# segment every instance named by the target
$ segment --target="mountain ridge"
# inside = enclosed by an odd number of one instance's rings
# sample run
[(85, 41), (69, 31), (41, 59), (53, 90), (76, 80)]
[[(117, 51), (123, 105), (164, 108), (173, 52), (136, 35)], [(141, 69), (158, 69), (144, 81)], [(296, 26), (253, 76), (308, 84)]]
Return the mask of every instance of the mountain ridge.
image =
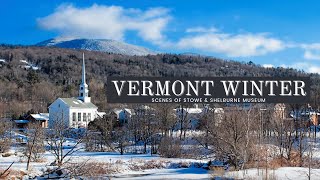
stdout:
[(127, 55), (131, 56), (135, 55), (139, 56), (152, 55), (157, 54), (156, 52), (151, 50), (144, 47), (134, 45), (109, 39), (87, 39), (83, 38), (79, 39), (64, 38), (52, 38), (35, 44), (35, 46), (57, 47), (64, 48), (75, 49), (79, 49), (93, 51), (97, 51), (110, 53)]

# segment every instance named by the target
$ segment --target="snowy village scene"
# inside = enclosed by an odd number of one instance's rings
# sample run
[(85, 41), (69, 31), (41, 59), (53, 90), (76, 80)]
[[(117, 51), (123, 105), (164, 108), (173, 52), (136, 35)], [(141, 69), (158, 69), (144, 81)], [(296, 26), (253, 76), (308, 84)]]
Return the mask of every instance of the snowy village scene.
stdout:
[[(189, 1), (175, 0), (68, 0), (32, 0), (28, 1), (4, 0), (0, 2), (1, 25), (0, 30), (0, 179), (34, 179), (38, 180), (55, 179), (157, 179), (298, 180), (320, 180), (320, 26), (319, 19), (320, 2), (315, 0), (298, 1), (282, 0), (257, 1), (249, 0), (228, 1), (216, 0)], [(209, 76), (223, 83), (205, 81), (187, 81), (197, 78), (204, 80)], [(151, 78), (169, 78), (175, 83), (155, 81)], [(217, 90), (222, 88), (227, 96), (219, 97)], [(231, 79), (242, 84), (230, 85)], [(144, 77), (144, 81), (133, 80)], [(252, 81), (245, 78), (256, 78)]]

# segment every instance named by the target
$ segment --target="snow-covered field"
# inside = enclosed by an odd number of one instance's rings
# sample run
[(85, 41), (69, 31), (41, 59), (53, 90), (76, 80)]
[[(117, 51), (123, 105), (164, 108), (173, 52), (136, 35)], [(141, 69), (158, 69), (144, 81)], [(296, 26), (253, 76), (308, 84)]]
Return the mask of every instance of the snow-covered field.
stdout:
[[(210, 159), (202, 159), (170, 158), (164, 158), (157, 155), (145, 154), (127, 154), (121, 155), (117, 152), (85, 152), (83, 147), (80, 150), (75, 152), (66, 159), (70, 163), (87, 165), (88, 164), (95, 164), (99, 166), (107, 166), (111, 169), (111, 173), (97, 175), (99, 178), (106, 179), (110, 178), (113, 179), (212, 179), (214, 172), (204, 168)], [(41, 162), (32, 162), (30, 170), (26, 172), (26, 160), (23, 155), (23, 147), (19, 145), (15, 144), (8, 153), (3, 153), (0, 157), (0, 171), (8, 167), (13, 161), (14, 163), (10, 169), (13, 173), (8, 176), (14, 175), (19, 176), (24, 175), (24, 179), (38, 177), (55, 168), (51, 166), (55, 159), (54, 155), (48, 151), (44, 153)], [(275, 169), (268, 169), (268, 173), (266, 174), (265, 169), (260, 169), (259, 174), (257, 169), (254, 168), (241, 171), (227, 171), (222, 174), (219, 174), (219, 177), (234, 179), (266, 179), (266, 176), (270, 179), (297, 179), (299, 180), (308, 179), (309, 169), (301, 167), (282, 167)], [(320, 169), (311, 169), (311, 179), (320, 179)], [(314, 146), (313, 159), (320, 159), (320, 150), (318, 146)], [(75, 144), (72, 140), (69, 140), (64, 143), (65, 153)], [(25, 139), (25, 136), (16, 133), (12, 136)], [(79, 144), (80, 148), (84, 146), (83, 144)]]
[[(135, 155), (131, 154), (121, 155), (117, 153), (107, 152), (83, 152), (77, 152), (71, 156), (71, 161), (76, 162), (81, 162), (110, 163), (117, 167), (118, 172), (107, 176), (113, 179), (209, 179), (213, 177), (211, 174), (212, 172), (200, 167), (208, 160), (183, 159), (173, 158), (164, 158), (157, 156), (153, 156), (146, 154)], [(268, 179), (297, 179), (299, 180), (308, 179), (308, 168), (292, 167), (282, 167), (274, 170), (268, 169)], [(257, 169), (249, 169), (242, 171), (234, 171), (225, 173), (224, 177), (239, 179), (265, 179), (266, 176), (265, 171), (260, 169), (259, 176)], [(13, 162), (15, 162), (11, 169), (27, 173), (26, 170), (26, 163), (21, 161), (20, 153), (15, 153), (11, 150), (12, 155), (8, 157), (0, 157), (0, 167), (4, 168), (8, 166)], [(31, 165), (31, 169), (28, 174), (32, 177), (42, 174), (48, 168), (50, 168), (49, 164), (54, 161), (54, 156), (49, 152), (45, 152), (44, 157), (45, 161), (37, 163), (33, 162)], [(311, 179), (319, 179), (320, 175), (320, 169), (311, 169)], [(143, 165), (151, 162), (154, 164), (158, 164), (156, 168), (148, 169), (139, 169), (140, 166), (144, 167)]]
[[(274, 169), (275, 170), (268, 169), (267, 177), (266, 174), (265, 170), (260, 170), (258, 176), (258, 170), (256, 169), (250, 169), (241, 171), (233, 172), (229, 172), (224, 176), (227, 177), (232, 177), (238, 179), (254, 179), (258, 180), (267, 179), (288, 180), (307, 180), (308, 178), (308, 168), (298, 167), (280, 167), (282, 168)], [(311, 172), (311, 179), (314, 180), (320, 179), (320, 169), (312, 169)]]
[(174, 169), (152, 169), (144, 171), (133, 172), (129, 172), (126, 174), (122, 174), (113, 176), (114, 178), (119, 179), (137, 179), (135, 180), (144, 179), (210, 179), (210, 175), (207, 170), (199, 168), (182, 168), (176, 169), (178, 168)]
[[(82, 163), (80, 162), (93, 163), (109, 163), (114, 165), (118, 172), (108, 176), (110, 177), (124, 179), (143, 179), (141, 178), (151, 179), (206, 179), (210, 177), (209, 172), (201, 167), (201, 166), (209, 161), (203, 160), (170, 158), (162, 158), (158, 156), (152, 156), (149, 154), (138, 154), (140, 155), (130, 154), (120, 155), (119, 153), (107, 152), (89, 152), (79, 151), (70, 156), (70, 162), (75, 162)], [(0, 157), (0, 166), (2, 169), (9, 166), (12, 162), (16, 162), (12, 165), (11, 170), (20, 171), (30, 174), (31, 177), (43, 174), (50, 167), (50, 163), (54, 161), (54, 156), (50, 152), (46, 152), (43, 158), (45, 162), (32, 162), (29, 172), (26, 171), (26, 164), (21, 157), (22, 155), (19, 151), (18, 153), (11, 149), (9, 157)], [(153, 169), (143, 169), (149, 167)]]

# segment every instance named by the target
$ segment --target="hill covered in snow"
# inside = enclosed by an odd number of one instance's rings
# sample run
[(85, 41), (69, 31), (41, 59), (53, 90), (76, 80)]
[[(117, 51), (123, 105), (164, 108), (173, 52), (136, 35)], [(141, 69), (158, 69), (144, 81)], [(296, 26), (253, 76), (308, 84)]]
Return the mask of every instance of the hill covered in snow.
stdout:
[(107, 52), (116, 54), (131, 55), (129, 56), (135, 55), (142, 56), (150, 54), (155, 54), (157, 53), (153, 51), (146, 48), (117, 41), (108, 39), (49, 39), (36, 44), (36, 46), (51, 46), (63, 48), (78, 49), (80, 49), (92, 51), (96, 51)]

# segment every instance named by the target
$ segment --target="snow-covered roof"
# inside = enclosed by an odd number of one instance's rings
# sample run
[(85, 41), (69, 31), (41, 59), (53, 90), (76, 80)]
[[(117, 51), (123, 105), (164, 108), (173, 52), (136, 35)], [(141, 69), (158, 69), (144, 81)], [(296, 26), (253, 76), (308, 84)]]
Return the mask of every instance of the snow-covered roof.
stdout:
[(190, 108), (186, 111), (188, 111), (188, 113), (193, 114), (197, 114), (202, 113), (203, 109), (199, 108)]
[(107, 113), (104, 112), (97, 112), (97, 115), (101, 118)]
[(140, 108), (148, 110), (155, 110), (149, 106), (145, 105), (142, 105)]
[(30, 114), (30, 117), (31, 115), (34, 119), (39, 120), (49, 120), (49, 113), (41, 113), (37, 114)]
[[(200, 108), (196, 107), (198, 108), (183, 108), (184, 113), (193, 114), (201, 114), (205, 112), (204, 110), (205, 110), (204, 108)], [(214, 109), (214, 113), (224, 113), (224, 109), (222, 108), (209, 108), (210, 111), (213, 111)], [(176, 112), (179, 112), (181, 109), (182, 108), (178, 108), (173, 110)]]
[(224, 112), (223, 108), (214, 108), (210, 108), (210, 112), (211, 111), (214, 109), (214, 113), (224, 113)]
[(4, 59), (0, 59), (0, 62), (6, 62), (6, 60)]
[(39, 67), (31, 65), (27, 65), (23, 66), (25, 69), (39, 70)]
[(294, 118), (301, 117), (306, 117), (310, 115), (315, 115), (320, 116), (320, 112), (314, 112), (316, 111), (307, 112), (309, 111), (305, 112), (298, 112), (296, 113), (292, 111), (290, 114), (290, 116)]
[(21, 64), (22, 63), (28, 64), (28, 61), (26, 60), (20, 60)]
[(15, 123), (21, 124), (25, 124), (29, 123), (29, 120), (15, 120), (14, 119)]
[(181, 111), (179, 110), (183, 109), (184, 112), (190, 114), (199, 114), (203, 112), (203, 109), (202, 108), (178, 108), (173, 110), (178, 111), (176, 110)]
[(19, 61), (25, 65), (21, 65), (20, 67), (22, 68), (35, 70), (39, 70), (41, 68), (37, 66), (31, 63), (30, 63), (26, 60), (21, 60)]
[(119, 113), (123, 112), (121, 111), (126, 111), (130, 114), (132, 114), (132, 111), (134, 111), (128, 108), (116, 108), (112, 110), (114, 111), (113, 112), (117, 114), (118, 117)]
[(93, 108), (97, 109), (97, 105), (96, 107), (93, 103), (89, 102), (84, 102), (76, 98), (58, 98), (61, 99), (67, 106), (71, 107), (80, 108)]

